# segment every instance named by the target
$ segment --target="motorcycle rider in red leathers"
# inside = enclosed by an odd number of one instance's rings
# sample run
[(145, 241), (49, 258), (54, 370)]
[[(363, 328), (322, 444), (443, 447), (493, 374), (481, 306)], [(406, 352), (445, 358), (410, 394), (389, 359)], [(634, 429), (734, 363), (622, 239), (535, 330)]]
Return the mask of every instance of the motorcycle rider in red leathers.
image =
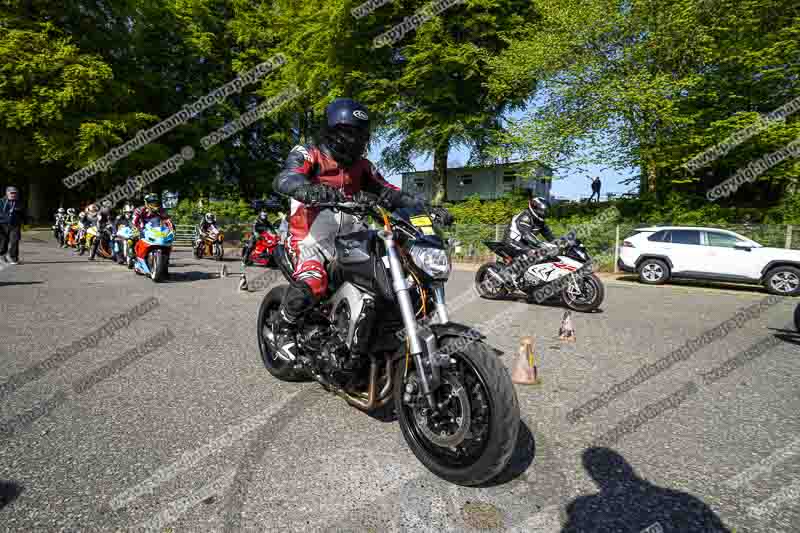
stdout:
[[(320, 143), (294, 147), (289, 154), (282, 171), (275, 179), (273, 187), (276, 192), (291, 198), (289, 221), (289, 253), (295, 263), (294, 280), (285, 294), (273, 332), (277, 355), (289, 361), (297, 359), (292, 349), (296, 344), (297, 319), (312, 308), (327, 293), (328, 277), (326, 266), (335, 257), (334, 236), (364, 229), (352, 215), (314, 207), (307, 204), (344, 202), (350, 200), (362, 203), (377, 200), (379, 204), (390, 209), (419, 206), (424, 207), (423, 203), (384, 180), (373, 164), (364, 157), (370, 138), (370, 122), (367, 108), (351, 99), (338, 98), (326, 107), (327, 122), (322, 129)], [(452, 217), (443, 207), (429, 208), (433, 217), (446, 225), (452, 223)]]
[(168, 214), (161, 206), (158, 195), (150, 193), (145, 196), (144, 201), (144, 205), (134, 210), (132, 220), (132, 225), (140, 231), (142, 231), (149, 220), (154, 218), (158, 218), (174, 231), (174, 228)]

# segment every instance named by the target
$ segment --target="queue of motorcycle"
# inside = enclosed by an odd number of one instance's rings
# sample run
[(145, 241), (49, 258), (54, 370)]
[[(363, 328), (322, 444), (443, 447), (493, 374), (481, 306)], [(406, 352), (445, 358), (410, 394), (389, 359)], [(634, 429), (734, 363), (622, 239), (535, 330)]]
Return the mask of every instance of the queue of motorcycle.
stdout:
[(104, 224), (98, 228), (97, 224), (85, 224), (73, 215), (59, 217), (52, 228), (54, 236), (62, 247), (75, 249), (80, 256), (89, 251), (89, 260), (94, 260), (97, 256), (114, 261), (118, 264), (124, 266), (138, 274), (148, 276), (155, 282), (161, 282), (169, 279), (169, 260), (175, 236), (174, 228), (170, 221), (163, 221), (157, 218), (149, 219), (142, 232), (128, 223), (119, 223), (115, 228), (113, 223)]

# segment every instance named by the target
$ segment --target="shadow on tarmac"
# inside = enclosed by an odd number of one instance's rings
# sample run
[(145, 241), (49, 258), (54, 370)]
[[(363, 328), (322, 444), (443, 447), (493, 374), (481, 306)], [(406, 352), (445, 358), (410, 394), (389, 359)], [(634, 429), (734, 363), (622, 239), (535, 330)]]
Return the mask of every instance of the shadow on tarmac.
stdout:
[(0, 509), (2, 509), (15, 500), (22, 493), (22, 486), (14, 482), (0, 480)]
[(560, 533), (607, 532), (690, 533), (731, 532), (714, 512), (700, 499), (690, 494), (657, 486), (638, 476), (631, 465), (617, 452), (608, 448), (595, 447), (584, 450), (583, 465), (600, 490), (595, 494), (577, 497), (567, 507), (567, 522)]

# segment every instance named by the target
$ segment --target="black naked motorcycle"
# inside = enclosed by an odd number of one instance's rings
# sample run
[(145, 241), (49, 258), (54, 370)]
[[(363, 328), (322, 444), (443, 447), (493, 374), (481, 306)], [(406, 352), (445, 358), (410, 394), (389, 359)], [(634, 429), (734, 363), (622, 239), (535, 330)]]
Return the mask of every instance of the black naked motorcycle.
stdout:
[[(258, 319), (258, 341), (263, 363), (272, 375), (284, 381), (315, 380), (353, 406), (371, 414), (396, 414), (407, 445), (427, 469), (449, 482), (465, 486), (479, 485), (497, 476), (508, 463), (516, 443), (520, 422), (518, 399), (508, 371), (482, 339), (487, 337), (466, 326), (449, 320), (444, 287), (451, 271), (450, 256), (441, 232), (424, 210), (400, 209), (390, 214), (379, 206), (350, 203), (315, 205), (353, 215), (362, 221), (371, 214), (383, 222), (383, 230), (365, 230), (335, 237), (335, 258), (330, 267), (329, 293), (299, 323), (297, 360), (287, 360), (275, 355), (273, 324), (287, 286), (274, 287), (261, 302)], [(291, 283), (292, 268), (283, 257), (277, 261), (286, 279)], [(275, 252), (285, 257), (286, 251), (281, 244)]]

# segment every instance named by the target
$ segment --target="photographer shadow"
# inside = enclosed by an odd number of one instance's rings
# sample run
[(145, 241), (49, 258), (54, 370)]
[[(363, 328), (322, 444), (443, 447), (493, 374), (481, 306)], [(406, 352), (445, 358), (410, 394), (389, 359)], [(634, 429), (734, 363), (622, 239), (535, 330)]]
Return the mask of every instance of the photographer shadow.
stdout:
[(698, 498), (687, 493), (660, 487), (638, 476), (631, 465), (618, 453), (608, 448), (594, 447), (583, 451), (583, 465), (599, 488), (598, 494), (577, 497), (567, 508), (567, 521), (560, 533), (606, 532), (691, 533), (731, 532), (709, 506)]
[(0, 480), (0, 511), (19, 497), (23, 489), (19, 484), (9, 481)]

